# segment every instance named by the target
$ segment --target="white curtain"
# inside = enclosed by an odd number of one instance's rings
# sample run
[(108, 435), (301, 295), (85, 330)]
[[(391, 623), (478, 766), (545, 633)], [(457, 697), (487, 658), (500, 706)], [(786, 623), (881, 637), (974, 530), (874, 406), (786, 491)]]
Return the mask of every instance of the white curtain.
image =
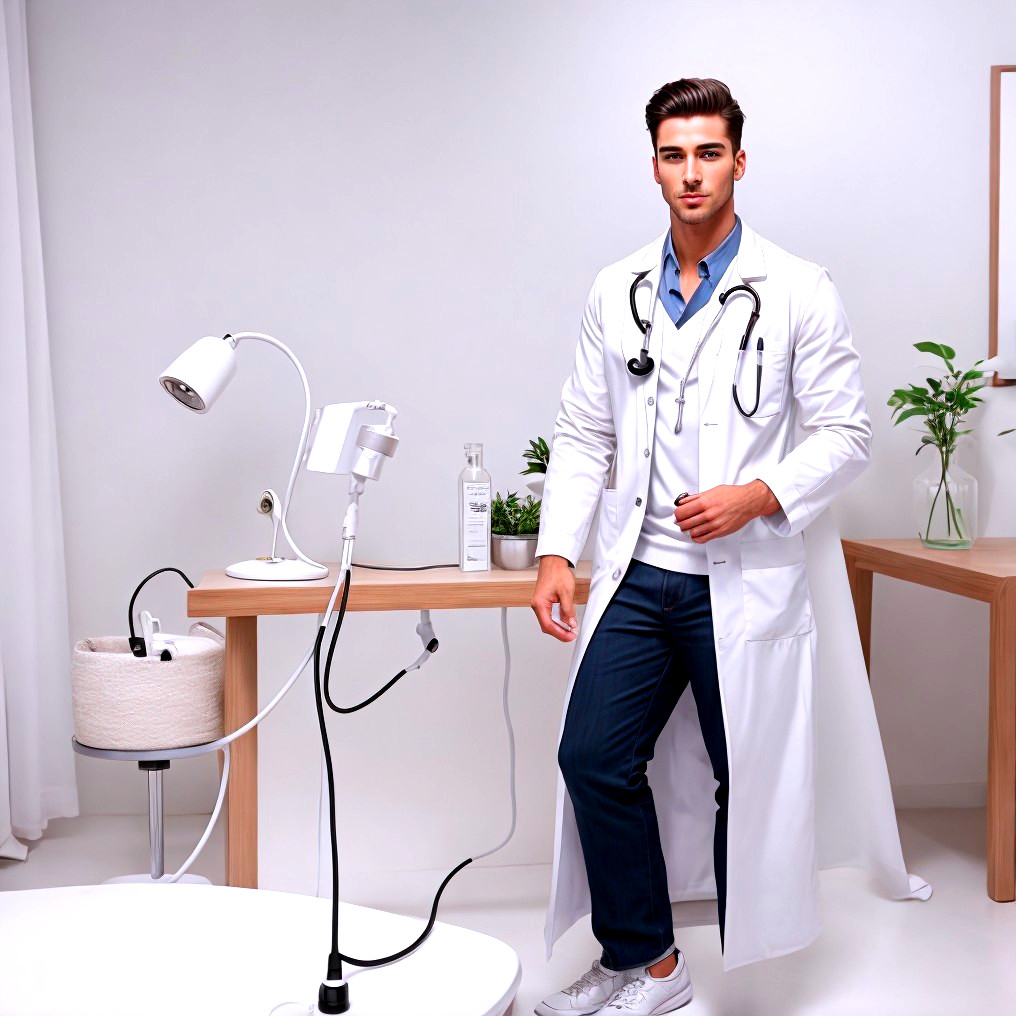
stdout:
[(50, 818), (78, 815), (73, 753), (69, 669), (70, 652), (62, 523), (30, 98), (24, 0), (3, 0), (0, 9), (0, 534), (4, 551), (0, 601), (0, 718), (5, 728), (0, 739), (0, 856), (24, 858), (24, 846), (11, 837), (39, 838)]

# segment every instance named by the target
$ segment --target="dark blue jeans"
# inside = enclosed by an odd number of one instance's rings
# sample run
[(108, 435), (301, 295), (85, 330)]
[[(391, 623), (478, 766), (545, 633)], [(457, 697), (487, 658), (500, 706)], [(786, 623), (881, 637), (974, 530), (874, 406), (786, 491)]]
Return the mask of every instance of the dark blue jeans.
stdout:
[(671, 571), (633, 560), (592, 636), (575, 679), (558, 756), (575, 813), (590, 888), (592, 929), (603, 950), (600, 962), (616, 971), (657, 960), (675, 941), (665, 865), (653, 796), (646, 774), (658, 737), (690, 682), (706, 747), (717, 783), (714, 854), (722, 951), (725, 912), (728, 767), (713, 634), (708, 576)]

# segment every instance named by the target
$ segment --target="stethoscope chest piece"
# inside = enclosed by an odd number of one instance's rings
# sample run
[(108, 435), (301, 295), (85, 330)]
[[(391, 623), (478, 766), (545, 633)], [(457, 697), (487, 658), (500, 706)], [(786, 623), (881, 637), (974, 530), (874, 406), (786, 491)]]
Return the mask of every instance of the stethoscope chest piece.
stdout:
[(644, 320), (640, 317), (635, 300), (635, 296), (638, 286), (649, 273), (648, 270), (637, 274), (631, 285), (629, 293), (630, 306), (633, 317), (643, 336), (642, 347), (638, 358), (632, 358), (627, 361), (627, 368), (631, 374), (637, 377), (644, 377), (650, 375), (655, 368), (655, 362), (648, 354), (652, 324), (652, 306), (650, 306), (650, 319)]

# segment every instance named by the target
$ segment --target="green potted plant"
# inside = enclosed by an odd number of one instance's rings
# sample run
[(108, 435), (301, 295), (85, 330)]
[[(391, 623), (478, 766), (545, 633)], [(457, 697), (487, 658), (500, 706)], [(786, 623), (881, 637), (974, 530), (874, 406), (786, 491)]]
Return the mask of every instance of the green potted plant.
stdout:
[(528, 463), (525, 469), (520, 471), (520, 475), (539, 474), (538, 478), (528, 483), (528, 487), (533, 493), (542, 497), (546, 473), (549, 460), (550, 450), (546, 441), (541, 436), (534, 440), (530, 440), (528, 449), (523, 452), (523, 457)]
[[(907, 389), (896, 388), (888, 401), (896, 425), (911, 417), (920, 417), (927, 431), (922, 437), (915, 454), (932, 445), (938, 455), (914, 481), (914, 506), (918, 535), (925, 546), (938, 549), (967, 549), (976, 539), (977, 504), (977, 480), (955, 462), (957, 439), (971, 432), (971, 428), (959, 429), (965, 415), (983, 401), (976, 393), (983, 387), (984, 360), (977, 360), (973, 368), (963, 371), (954, 367), (955, 349), (931, 340), (914, 343), (914, 349), (940, 357), (945, 367), (942, 377), (927, 377), (927, 387), (912, 385)], [(1011, 433), (1016, 427), (1001, 431), (998, 436)]]
[(518, 570), (532, 567), (535, 563), (536, 543), (539, 531), (541, 502), (528, 495), (524, 501), (520, 501), (516, 492), (509, 492), (505, 499), (497, 492), (491, 504), (491, 532), (492, 562), (497, 567), (510, 570)]

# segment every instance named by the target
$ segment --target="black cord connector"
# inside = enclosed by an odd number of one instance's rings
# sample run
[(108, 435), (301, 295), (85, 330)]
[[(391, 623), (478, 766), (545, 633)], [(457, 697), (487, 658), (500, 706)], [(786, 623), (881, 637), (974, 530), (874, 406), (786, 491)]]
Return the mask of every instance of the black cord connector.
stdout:
[[(128, 609), (129, 645), (132, 653), (135, 657), (142, 658), (147, 657), (147, 649), (144, 638), (135, 634), (133, 615), (135, 602), (142, 588), (154, 577), (165, 572), (173, 572), (179, 574), (190, 588), (194, 589), (194, 584), (180, 569), (173, 567), (163, 567), (146, 576), (136, 588), (131, 598)], [(171, 659), (167, 651), (162, 657), (163, 661)]]
[(336, 983), (322, 982), (319, 988), (318, 1001), (318, 1011), (323, 1014), (339, 1014), (347, 1012), (350, 1008), (348, 985), (343, 979)]

